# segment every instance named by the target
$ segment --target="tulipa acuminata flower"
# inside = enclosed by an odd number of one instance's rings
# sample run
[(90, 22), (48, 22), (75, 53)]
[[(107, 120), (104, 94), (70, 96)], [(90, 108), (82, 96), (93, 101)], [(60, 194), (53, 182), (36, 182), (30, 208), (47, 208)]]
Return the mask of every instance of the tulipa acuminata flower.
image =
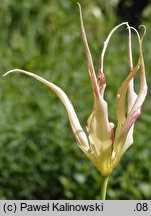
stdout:
[[(79, 146), (88, 157), (93, 163), (100, 172), (104, 179), (104, 184), (102, 192), (102, 199), (105, 199), (106, 187), (108, 177), (111, 173), (113, 169), (118, 163), (121, 157), (126, 150), (132, 145), (133, 141), (133, 136), (134, 124), (138, 116), (140, 115), (143, 102), (144, 102), (147, 92), (147, 86), (146, 82), (144, 61), (143, 59), (142, 44), (146, 29), (144, 27), (144, 32), (141, 37), (137, 30), (132, 27), (126, 22), (120, 24), (113, 29), (109, 34), (104, 44), (101, 55), (99, 72), (97, 77), (94, 69), (93, 62), (89, 48), (83, 23), (82, 13), (80, 3), (79, 5), (81, 26), (82, 36), (84, 44), (88, 65), (88, 69), (92, 85), (93, 92), (94, 98), (94, 106), (92, 112), (89, 117), (87, 123), (87, 133), (82, 128), (72, 104), (67, 96), (63, 90), (54, 84), (35, 74), (24, 70), (18, 69), (14, 69), (7, 72), (4, 76), (10, 73), (15, 72), (20, 72), (30, 76), (38, 80), (55, 92), (60, 99), (63, 103), (67, 111), (72, 130), (75, 137)], [(117, 113), (117, 127), (114, 133), (114, 124), (108, 120), (108, 105), (104, 98), (104, 93), (106, 85), (106, 78), (103, 69), (104, 57), (108, 44), (113, 33), (120, 27), (125, 25), (128, 30), (128, 55), (130, 70), (130, 72), (127, 77), (122, 84), (117, 93), (116, 99)], [(139, 45), (139, 58), (137, 63), (135, 67), (133, 67), (132, 55), (131, 40), (131, 33), (132, 29), (136, 34), (138, 39)], [(133, 79), (138, 72), (140, 72), (140, 87), (138, 95), (134, 92), (134, 83)], [(127, 98), (127, 113), (125, 110), (126, 96)]]

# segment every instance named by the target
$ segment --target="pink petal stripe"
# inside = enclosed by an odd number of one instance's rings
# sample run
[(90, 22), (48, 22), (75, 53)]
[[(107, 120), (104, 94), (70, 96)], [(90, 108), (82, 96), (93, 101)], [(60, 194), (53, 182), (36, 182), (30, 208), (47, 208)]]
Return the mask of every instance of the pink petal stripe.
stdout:
[(99, 90), (96, 77), (95, 71), (92, 58), (88, 43), (85, 30), (83, 22), (83, 20), (81, 7), (82, 6), (78, 3), (80, 14), (80, 18), (81, 26), (82, 36), (85, 48), (86, 55), (88, 64), (89, 73), (92, 85), (95, 95), (96, 96), (98, 97), (99, 95)]

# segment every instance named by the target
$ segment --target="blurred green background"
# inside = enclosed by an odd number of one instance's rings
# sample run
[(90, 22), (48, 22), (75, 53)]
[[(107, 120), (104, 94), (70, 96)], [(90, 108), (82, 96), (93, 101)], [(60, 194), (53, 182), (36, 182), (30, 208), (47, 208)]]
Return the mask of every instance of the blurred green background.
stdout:
[[(4, 78), (0, 77), (0, 199), (99, 199), (101, 177), (98, 171), (78, 147), (71, 131), (65, 109), (55, 94), (35, 80), (20, 74), (13, 74)], [(87, 119), (93, 108), (93, 96), (87, 68), (87, 64), (81, 36), (78, 7), (75, 0), (35, 0), (31, 1), (25, 0), (1, 0), (0, 5), (0, 75), (13, 68), (21, 68), (34, 72), (61, 87), (71, 99), (82, 125), (85, 127)], [(134, 144), (124, 155), (119, 164), (113, 172), (109, 181), (107, 199), (151, 199), (151, 97), (149, 89), (147, 98), (143, 106), (143, 110), (135, 125)], [(98, 71), (99, 60), (103, 42), (112, 28), (122, 21), (122, 17), (117, 16), (117, 10), (118, 0), (111, 1), (99, 0), (94, 1), (86, 0), (79, 1), (82, 6), (85, 26), (96, 69)], [(129, 72), (127, 57), (127, 32), (123, 26), (113, 37), (105, 57), (105, 71), (107, 78), (106, 99), (109, 105), (109, 114), (110, 120), (116, 122), (116, 105), (115, 98), (117, 90)], [(147, 25), (147, 32), (143, 46), (148, 84), (149, 88), (151, 84), (151, 7), (149, 3), (141, 13), (140, 23)], [(138, 45), (134, 36), (133, 40), (134, 44), (134, 62), (136, 63), (138, 56)], [(136, 82), (136, 90), (138, 90), (138, 76)]]

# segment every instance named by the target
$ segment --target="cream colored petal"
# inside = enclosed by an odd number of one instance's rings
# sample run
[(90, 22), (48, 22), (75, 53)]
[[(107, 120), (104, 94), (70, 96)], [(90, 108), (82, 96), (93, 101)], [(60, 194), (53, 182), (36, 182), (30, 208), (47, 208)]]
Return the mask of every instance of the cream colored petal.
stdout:
[[(117, 150), (120, 154), (121, 150), (123, 152), (129, 147), (129, 144), (126, 143), (124, 148), (123, 151), (122, 150), (123, 146), (126, 141), (128, 134), (131, 128), (134, 124), (137, 118), (140, 114), (141, 113), (142, 105), (146, 97), (147, 91), (147, 85), (145, 73), (145, 69), (143, 57), (142, 46), (142, 44), (143, 36), (141, 40), (138, 33), (138, 35), (140, 52), (140, 61), (139, 59), (140, 65), (140, 89), (137, 97), (131, 108), (131, 109), (128, 114), (126, 119), (117, 136), (116, 142), (116, 146), (118, 150)], [(128, 143), (128, 140), (127, 141)], [(119, 143), (121, 144), (118, 144)]]
[(142, 105), (146, 97), (147, 93), (147, 85), (145, 73), (145, 69), (143, 57), (142, 48), (142, 39), (140, 42), (140, 56), (141, 66), (140, 71), (141, 69), (140, 80), (140, 88), (137, 99), (136, 100), (130, 112), (129, 113), (125, 122), (122, 129), (121, 134), (128, 133), (129, 130), (135, 122), (137, 118), (140, 114), (141, 113)]
[[(110, 161), (111, 156), (113, 148), (112, 131), (113, 130), (109, 122), (105, 127), (104, 122), (107, 122), (106, 115), (102, 115), (101, 111), (100, 113), (99, 103), (98, 105), (96, 102), (95, 107), (92, 113), (89, 117), (87, 123), (87, 128), (90, 145), (90, 147), (94, 153), (96, 157), (98, 166), (100, 171), (103, 176), (107, 175), (111, 172)], [(107, 112), (107, 104), (106, 106), (106, 114)]]
[(125, 153), (124, 152), (133, 144), (133, 138), (134, 124), (130, 129), (127, 135), (126, 140), (123, 146), (121, 153), (121, 155)]
[(7, 72), (4, 76), (8, 75), (10, 73), (14, 72), (18, 72), (23, 73), (39, 81), (50, 88), (52, 90), (53, 90), (63, 103), (67, 111), (69, 119), (71, 126), (71, 127), (76, 138), (81, 149), (85, 151), (88, 151), (89, 149), (89, 145), (87, 137), (81, 126), (74, 109), (72, 105), (72, 104), (67, 96), (63, 90), (54, 84), (35, 74), (24, 70), (19, 69), (15, 69)]
[[(128, 88), (128, 114), (132, 108), (132, 107), (134, 104), (137, 97), (137, 95), (134, 90), (134, 81), (133, 77), (129, 83)], [(133, 62), (132, 53), (131, 38), (131, 29), (129, 25), (128, 27), (129, 34), (128, 47), (128, 54), (129, 60), (130, 72), (130, 74), (133, 69)]]
[(137, 99), (136, 100), (132, 107), (132, 108), (129, 113), (130, 115), (135, 112), (137, 111), (135, 110), (141, 109), (141, 107), (146, 97), (147, 91), (147, 85), (145, 72), (145, 68), (143, 56), (142, 45), (143, 39), (146, 32), (146, 28), (144, 25), (145, 30), (144, 28), (144, 33), (141, 39), (139, 36), (138, 40), (139, 38), (140, 58), (140, 88)]
[[(137, 65), (131, 72), (123, 83), (121, 87), (118, 92), (117, 97), (117, 111), (118, 125), (116, 130), (115, 137), (114, 149), (118, 156), (119, 155), (120, 157), (121, 152), (123, 152), (126, 150), (127, 146), (131, 144), (133, 140), (132, 135), (133, 129), (133, 127), (128, 136), (129, 129), (126, 133), (124, 133), (122, 132), (126, 121), (125, 112), (125, 102), (126, 94), (129, 84), (131, 80), (136, 74), (138, 71), (140, 67), (140, 59)], [(124, 146), (125, 144), (125, 148)]]
[(120, 132), (119, 131), (122, 127), (125, 121), (125, 101), (126, 95), (130, 82), (134, 76), (135, 76), (138, 71), (140, 67), (140, 60), (139, 60), (135, 68), (133, 68), (131, 72), (128, 76), (124, 81), (122, 84), (122, 85), (118, 91), (117, 96), (117, 116), (118, 122), (117, 131), (116, 133)]
[[(128, 110), (127, 112), (129, 113), (133, 106), (136, 100), (137, 96), (137, 95), (134, 90), (134, 79), (133, 77), (129, 83), (128, 88)], [(133, 138), (134, 124), (130, 129), (127, 136), (125, 143), (122, 150), (122, 155), (133, 143)], [(133, 61), (132, 54), (131, 37), (131, 29), (128, 25), (129, 36), (128, 45), (128, 54), (129, 60), (130, 72), (130, 74), (133, 68)]]

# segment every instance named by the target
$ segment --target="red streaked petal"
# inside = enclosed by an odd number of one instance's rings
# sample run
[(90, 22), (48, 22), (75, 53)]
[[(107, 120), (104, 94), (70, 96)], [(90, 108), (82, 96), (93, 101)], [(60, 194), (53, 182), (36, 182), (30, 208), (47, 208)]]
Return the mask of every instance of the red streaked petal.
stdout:
[(96, 119), (97, 122), (101, 124), (97, 124), (98, 126), (97, 130), (99, 129), (100, 125), (103, 125), (102, 130), (102, 131), (100, 134), (100, 138), (103, 138), (105, 136), (106, 136), (107, 140), (110, 135), (108, 134), (111, 133), (109, 125), (108, 116), (108, 109), (106, 101), (103, 98), (99, 91), (99, 89), (97, 81), (92, 58), (87, 40), (83, 22), (82, 13), (80, 4), (78, 2), (80, 12), (80, 16), (81, 26), (82, 36), (85, 48), (88, 65), (89, 73), (93, 89), (94, 93), (94, 116), (95, 116), (93, 120)]
[(91, 81), (94, 93), (94, 94), (97, 98), (99, 96), (99, 92), (96, 76), (94, 67), (92, 58), (88, 43), (85, 30), (83, 22), (83, 20), (81, 7), (82, 6), (78, 3), (80, 14), (80, 18), (81, 28), (82, 36), (84, 44), (87, 60), (88, 64), (88, 68)]

